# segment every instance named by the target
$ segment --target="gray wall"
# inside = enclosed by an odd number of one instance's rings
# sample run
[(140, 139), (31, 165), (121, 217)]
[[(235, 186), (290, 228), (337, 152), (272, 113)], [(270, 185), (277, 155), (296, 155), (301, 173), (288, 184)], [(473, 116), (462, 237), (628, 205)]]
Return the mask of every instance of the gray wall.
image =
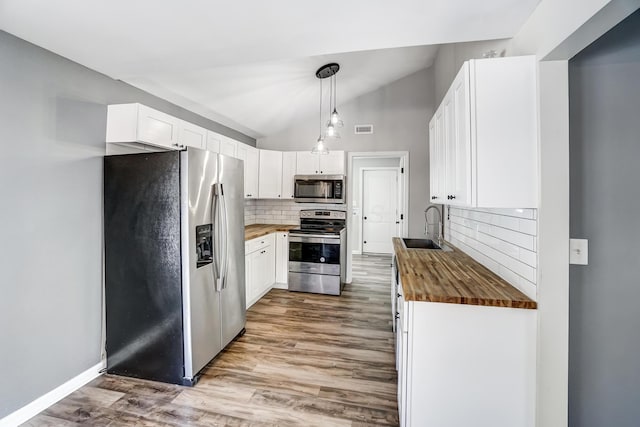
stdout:
[(589, 239), (589, 265), (570, 267), (569, 332), (569, 425), (582, 427), (611, 426), (638, 426), (640, 421), (640, 319), (639, 252), (640, 230), (638, 223), (640, 208), (640, 166), (640, 11), (628, 18), (570, 61), (569, 73), (570, 95), (570, 229), (572, 237)]
[(2, 149), (0, 156), (0, 194), (2, 206), (0, 215), (0, 419), (98, 363), (101, 357), (102, 219), (102, 157), (105, 152), (106, 106), (111, 103), (140, 102), (189, 121), (255, 145), (252, 139), (118, 81), (109, 78), (0, 31), (0, 134)]
[[(422, 231), (422, 213), (428, 205), (427, 196), (429, 185), (428, 150), (428, 123), (434, 111), (434, 95), (433, 70), (429, 67), (337, 107), (345, 122), (344, 128), (340, 129), (342, 139), (328, 143), (329, 149), (357, 152), (378, 151), (408, 151), (410, 171), (409, 182), (409, 234), (419, 236)], [(282, 150), (311, 150), (318, 136), (318, 116), (312, 116), (306, 121), (295, 126), (280, 134), (258, 139), (258, 148)], [(374, 124), (374, 135), (353, 135), (355, 124)]]

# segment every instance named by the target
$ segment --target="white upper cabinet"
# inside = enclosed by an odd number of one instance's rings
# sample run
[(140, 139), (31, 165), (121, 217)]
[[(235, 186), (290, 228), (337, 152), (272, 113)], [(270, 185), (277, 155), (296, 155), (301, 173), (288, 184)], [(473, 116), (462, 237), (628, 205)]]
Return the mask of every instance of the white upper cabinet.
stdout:
[(246, 144), (238, 143), (237, 146), (237, 158), (244, 161), (244, 180), (245, 198), (258, 198), (259, 191), (258, 180), (259, 158), (259, 150)]
[(523, 56), (472, 60), (465, 62), (430, 123), (430, 143), (431, 191), (430, 198), (433, 203), (492, 208), (537, 207), (537, 124), (536, 101), (536, 65), (534, 56)]
[(296, 161), (296, 172), (300, 175), (312, 175), (316, 174), (333, 175), (337, 174), (342, 176), (345, 172), (345, 155), (344, 151), (332, 151), (328, 154), (314, 154), (305, 150), (304, 152), (297, 152)]
[(206, 149), (213, 152), (220, 153), (220, 147), (222, 135), (219, 134), (209, 130), (207, 133), (206, 145)]
[(138, 103), (108, 105), (106, 143), (117, 143), (136, 142), (171, 149), (180, 149), (179, 136), (180, 119), (176, 118)]
[(259, 198), (264, 199), (276, 199), (282, 197), (282, 181), (283, 159), (283, 153), (279, 151), (265, 150), (259, 150), (260, 155), (259, 168)]
[(429, 138), (430, 144), (429, 148), (430, 162), (430, 202), (436, 204), (442, 204), (446, 200), (445, 195), (445, 142), (443, 132), (443, 115), (441, 110), (438, 110), (429, 124)]
[(320, 173), (319, 160), (319, 154), (313, 154), (310, 152), (296, 152), (296, 174), (301, 175), (312, 175)]
[(332, 151), (326, 155), (319, 155), (320, 174), (328, 175), (345, 175), (345, 151)]
[(207, 145), (207, 130), (203, 128), (182, 120), (180, 120), (179, 126), (178, 143), (182, 146), (181, 148), (187, 147), (192, 147), (204, 149)]
[(238, 158), (237, 152), (237, 148), (239, 144), (238, 142), (228, 137), (220, 135), (220, 149), (219, 153), (225, 155), (233, 157)]
[(296, 159), (297, 155), (296, 152), (282, 152), (282, 188), (281, 195), (283, 199), (294, 199), (294, 178), (296, 174)]

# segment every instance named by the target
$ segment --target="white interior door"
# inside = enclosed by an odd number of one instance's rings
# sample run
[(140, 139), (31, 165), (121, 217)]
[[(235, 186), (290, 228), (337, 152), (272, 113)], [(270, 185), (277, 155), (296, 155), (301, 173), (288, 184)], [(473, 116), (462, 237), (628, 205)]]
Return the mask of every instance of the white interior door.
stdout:
[(363, 213), (362, 221), (363, 253), (382, 253), (389, 254), (393, 253), (392, 237), (399, 236), (398, 199), (398, 168), (391, 169), (364, 169), (362, 175), (362, 203)]

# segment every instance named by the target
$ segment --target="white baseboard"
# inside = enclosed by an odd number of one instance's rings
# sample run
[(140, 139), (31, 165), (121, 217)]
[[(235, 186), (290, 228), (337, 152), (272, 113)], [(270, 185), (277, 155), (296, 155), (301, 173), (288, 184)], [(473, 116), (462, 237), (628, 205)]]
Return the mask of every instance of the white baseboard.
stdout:
[(282, 289), (287, 290), (288, 288), (288, 284), (286, 283), (282, 283), (276, 282), (273, 286), (274, 289)]
[(0, 427), (10, 427), (17, 426), (25, 422), (89, 382), (100, 375), (100, 371), (106, 366), (104, 361), (101, 362), (83, 372), (42, 396), (23, 407), (5, 417), (0, 420)]

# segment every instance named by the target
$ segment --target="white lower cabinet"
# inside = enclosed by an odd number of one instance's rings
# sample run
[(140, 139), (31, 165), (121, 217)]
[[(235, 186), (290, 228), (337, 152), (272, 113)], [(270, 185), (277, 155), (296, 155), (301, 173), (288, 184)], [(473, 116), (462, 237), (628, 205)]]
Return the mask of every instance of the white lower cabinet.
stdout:
[(289, 246), (288, 233), (284, 232), (275, 232), (276, 246), (276, 261), (275, 271), (276, 279), (275, 277), (276, 284), (274, 287), (285, 289), (288, 287), (288, 256)]
[(266, 236), (251, 240), (245, 242), (245, 270), (246, 292), (246, 303), (248, 308), (256, 302), (270, 290), (275, 282), (275, 268), (276, 264), (275, 253), (276, 248), (275, 239), (275, 234), (270, 234)]
[(536, 310), (519, 309), (461, 304), (403, 301), (401, 283), (398, 287), (396, 325), (396, 351), (398, 374), (398, 402), (400, 426), (429, 426), (448, 427), (471, 426), (512, 427), (535, 427), (536, 373)]

